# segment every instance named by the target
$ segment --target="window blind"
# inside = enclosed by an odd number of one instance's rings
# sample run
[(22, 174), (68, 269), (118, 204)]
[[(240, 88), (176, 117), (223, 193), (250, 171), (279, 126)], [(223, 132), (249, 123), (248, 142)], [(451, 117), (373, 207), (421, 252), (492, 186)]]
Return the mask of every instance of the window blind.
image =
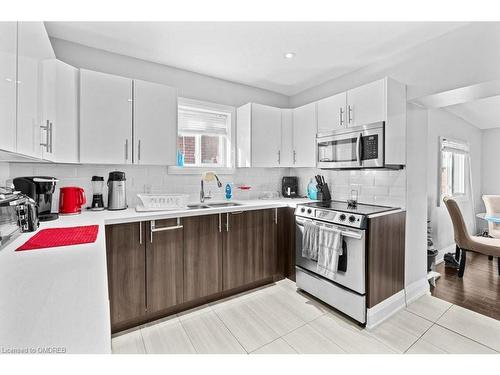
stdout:
[(462, 141), (454, 140), (445, 138), (441, 138), (441, 150), (443, 151), (447, 151), (456, 153), (459, 152), (464, 153), (468, 153), (469, 151), (469, 147), (467, 143)]
[(226, 135), (228, 132), (229, 116), (231, 115), (224, 113), (218, 113), (210, 111), (204, 111), (199, 109), (188, 107), (179, 107), (178, 112), (178, 122), (179, 132), (186, 133), (195, 133), (199, 134), (201, 133), (217, 135)]

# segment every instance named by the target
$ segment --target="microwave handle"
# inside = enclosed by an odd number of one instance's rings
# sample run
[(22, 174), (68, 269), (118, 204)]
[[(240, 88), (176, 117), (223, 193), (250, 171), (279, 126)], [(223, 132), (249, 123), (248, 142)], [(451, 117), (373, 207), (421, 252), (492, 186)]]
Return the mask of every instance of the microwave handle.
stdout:
[(361, 161), (362, 155), (362, 148), (361, 141), (362, 133), (359, 133), (356, 142), (356, 151), (357, 161), (359, 166), (362, 166), (362, 159)]

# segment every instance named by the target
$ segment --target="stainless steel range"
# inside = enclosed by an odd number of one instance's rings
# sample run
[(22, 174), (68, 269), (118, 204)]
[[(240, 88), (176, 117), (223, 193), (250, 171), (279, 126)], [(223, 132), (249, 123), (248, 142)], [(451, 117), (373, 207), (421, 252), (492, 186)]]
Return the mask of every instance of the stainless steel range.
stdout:
[[(347, 202), (332, 201), (297, 205), (295, 212), (296, 224), (296, 281), (297, 287), (311, 294), (361, 323), (366, 323), (366, 251), (367, 223), (370, 216), (398, 209), (390, 207), (360, 204), (353, 208), (348, 207)], [(340, 231), (342, 238), (342, 253), (339, 257), (336, 272), (327, 277), (317, 271), (318, 267), (317, 262), (304, 256), (302, 250), (303, 246), (304, 226), (306, 222), (319, 226), (325, 226)]]

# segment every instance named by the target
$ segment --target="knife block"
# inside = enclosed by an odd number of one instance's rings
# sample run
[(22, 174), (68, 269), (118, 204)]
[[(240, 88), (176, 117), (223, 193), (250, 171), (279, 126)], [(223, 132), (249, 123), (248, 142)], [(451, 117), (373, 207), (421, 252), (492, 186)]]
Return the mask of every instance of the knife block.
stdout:
[(331, 196), (328, 185), (326, 183), (321, 186), (317, 186), (318, 191), (317, 194), (317, 199), (321, 201), (329, 201), (331, 200)]

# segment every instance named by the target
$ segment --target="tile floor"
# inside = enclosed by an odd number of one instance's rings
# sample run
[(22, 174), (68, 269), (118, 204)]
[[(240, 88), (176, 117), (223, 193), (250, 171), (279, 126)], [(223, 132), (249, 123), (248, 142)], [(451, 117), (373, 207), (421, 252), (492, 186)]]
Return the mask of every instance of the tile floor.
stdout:
[(422, 297), (372, 330), (365, 329), (309, 296), (296, 291), (294, 282), (286, 279), (272, 285), (219, 301), (148, 324), (114, 337), (112, 341), (113, 353), (169, 353), (176, 354), (211, 353), (260, 354), (381, 353), (443, 354), (448, 353), (500, 353), (500, 321), (479, 314), (428, 295)]

